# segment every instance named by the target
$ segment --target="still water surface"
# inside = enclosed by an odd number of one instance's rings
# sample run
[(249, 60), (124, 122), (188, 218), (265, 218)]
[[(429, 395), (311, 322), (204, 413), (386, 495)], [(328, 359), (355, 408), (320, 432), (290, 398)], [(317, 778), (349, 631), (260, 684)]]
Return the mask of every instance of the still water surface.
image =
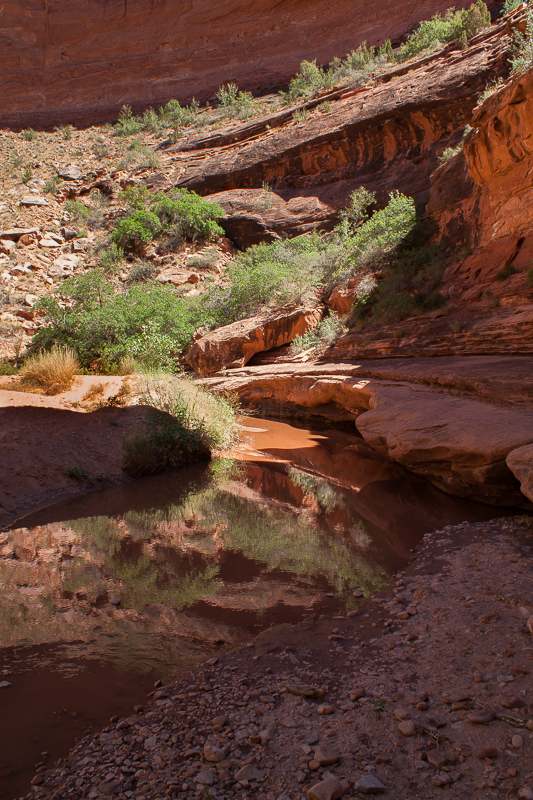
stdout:
[(352, 433), (328, 429), (311, 431), (267, 420), (243, 419), (248, 431), (236, 460), (226, 459), (74, 498), (29, 515), (0, 537), (0, 678), (12, 685), (0, 691), (0, 798), (11, 798), (26, 791), (36, 763), (57, 759), (86, 731), (103, 726), (110, 715), (127, 713), (146, 696), (155, 679), (164, 679), (224, 648), (241, 644), (266, 627), (357, 607), (354, 591), (368, 594), (386, 583), (407, 562), (409, 551), (426, 531), (449, 523), (494, 517), (494, 509), (449, 497), (376, 456)]

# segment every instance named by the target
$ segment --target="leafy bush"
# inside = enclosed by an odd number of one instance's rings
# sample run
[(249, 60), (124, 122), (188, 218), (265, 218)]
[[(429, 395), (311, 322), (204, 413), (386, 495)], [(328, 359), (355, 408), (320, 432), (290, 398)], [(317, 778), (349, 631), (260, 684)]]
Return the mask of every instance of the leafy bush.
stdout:
[(119, 136), (129, 136), (138, 134), (142, 131), (160, 135), (164, 135), (169, 128), (173, 128), (176, 133), (195, 123), (199, 106), (194, 100), (190, 107), (182, 107), (178, 100), (172, 100), (157, 109), (149, 108), (141, 115), (135, 117), (130, 106), (123, 106), (117, 122), (114, 127), (114, 135)]
[(525, 33), (515, 32), (513, 54), (510, 60), (511, 70), (511, 75), (517, 75), (521, 74), (533, 66), (533, 8), (529, 7), (527, 12), (526, 19), (526, 29)]
[(70, 348), (55, 346), (48, 352), (41, 352), (34, 356), (30, 356), (19, 371), (21, 384), (29, 389), (38, 391), (44, 394), (53, 395), (66, 391), (71, 388), (76, 373), (79, 369), (79, 364), (76, 355)]
[(116, 246), (125, 250), (135, 249), (141, 246), (150, 243), (153, 239), (162, 229), (162, 225), (158, 217), (152, 212), (145, 210), (138, 210), (133, 212), (130, 216), (120, 222), (118, 226), (113, 232), (111, 237), (113, 242)]
[(83, 368), (97, 368), (103, 372), (115, 372), (122, 359), (133, 355), (147, 368), (175, 369), (178, 354), (188, 346), (196, 330), (202, 326), (215, 324), (216, 318), (212, 310), (197, 298), (179, 298), (171, 287), (156, 282), (130, 286), (121, 294), (116, 294), (112, 282), (97, 268), (83, 275), (70, 278), (62, 283), (57, 297), (42, 298), (40, 308), (46, 313), (48, 326), (40, 330), (33, 339), (36, 347), (48, 349), (55, 345), (67, 346), (75, 350)]
[(521, 4), (522, 0), (505, 0), (501, 13), (501, 16), (505, 16), (515, 10)]
[(330, 87), (331, 83), (327, 73), (321, 67), (316, 64), (316, 60), (310, 62), (305, 60), (301, 63), (299, 72), (291, 81), (287, 93), (281, 93), (282, 99), (285, 104), (290, 104), (302, 97), (311, 97), (323, 90)]
[(150, 207), (160, 220), (165, 228), (172, 228), (172, 233), (179, 238), (185, 238), (202, 241), (216, 239), (224, 235), (223, 229), (218, 225), (217, 220), (225, 216), (224, 209), (217, 204), (209, 202), (194, 192), (184, 189), (176, 189), (167, 194), (159, 193), (155, 195)]
[(323, 352), (334, 343), (345, 330), (345, 320), (335, 314), (331, 314), (322, 320), (315, 326), (302, 335), (295, 338), (289, 347), (296, 353), (300, 353), (311, 348), (315, 348), (315, 354)]
[(216, 94), (225, 116), (232, 117), (237, 117), (244, 119), (253, 113), (253, 98), (251, 93), (240, 91), (238, 87), (235, 83), (229, 83), (220, 87)]
[(416, 221), (416, 213), (413, 199), (398, 192), (392, 192), (387, 207), (377, 211), (367, 220), (361, 224), (349, 238), (347, 245), (352, 250), (351, 259), (357, 261), (359, 265), (385, 255), (398, 247), (403, 240), (412, 230)]
[(443, 16), (437, 13), (429, 20), (425, 20), (421, 22), (415, 32), (411, 34), (406, 43), (397, 54), (400, 61), (406, 61), (422, 53), (430, 51), (449, 42), (456, 41), (466, 47), (467, 39), (491, 25), (490, 14), (483, 0), (477, 0), (467, 9), (463, 9), (456, 12), (452, 9), (448, 9)]
[(153, 409), (147, 430), (137, 432), (123, 443), (124, 468), (130, 474), (137, 477), (175, 468), (194, 461), (209, 459), (212, 450), (231, 444), (236, 437), (235, 409), (227, 400), (215, 397), (186, 379), (148, 378), (139, 401)]
[(32, 141), (37, 140), (38, 136), (37, 132), (33, 129), (29, 128), (29, 129), (22, 130), (20, 136), (26, 141)]
[(328, 68), (328, 80), (330, 85), (340, 82), (358, 83), (366, 81), (370, 72), (388, 63), (395, 61), (392, 45), (389, 38), (381, 47), (368, 47), (365, 40), (357, 49), (352, 51), (344, 59), (334, 58)]

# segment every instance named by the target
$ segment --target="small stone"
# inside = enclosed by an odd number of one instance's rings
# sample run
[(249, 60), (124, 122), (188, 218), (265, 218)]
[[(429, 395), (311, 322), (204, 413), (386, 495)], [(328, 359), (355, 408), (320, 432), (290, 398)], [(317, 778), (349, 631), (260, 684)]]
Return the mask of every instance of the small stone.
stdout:
[(531, 635), (533, 636), (533, 616), (530, 616), (527, 621), (527, 627)]
[(367, 794), (376, 794), (386, 792), (386, 787), (378, 778), (370, 774), (358, 779), (355, 783), (355, 787), (357, 791)]
[(407, 611), (403, 611), (396, 614), (396, 618), (399, 620), (407, 620), (409, 617), (409, 615)]
[(33, 785), (40, 785), (44, 780), (44, 774), (42, 773), (38, 773), (32, 778), (31, 783)]
[(111, 597), (109, 601), (111, 605), (118, 606), (121, 604), (121, 600), (119, 597), (113, 596), (115, 597)]
[(115, 795), (119, 793), (122, 788), (122, 783), (118, 780), (111, 780), (100, 783), (99, 789), (102, 794), (111, 795)]
[(446, 786), (453, 782), (451, 776), (445, 773), (439, 773), (438, 775), (434, 775), (432, 779), (432, 785), (436, 787)]
[(499, 756), (499, 752), (497, 748), (490, 746), (485, 747), (481, 748), (477, 751), (477, 757), (482, 760), (489, 758), (490, 759), (494, 759)]
[(201, 769), (197, 774), (195, 778), (196, 783), (209, 786), (213, 786), (214, 782), (214, 778), (213, 773), (206, 769)]
[(309, 789), (307, 793), (307, 800), (337, 800), (342, 797), (343, 791), (342, 785), (337, 779), (332, 776), (328, 776), (326, 779), (316, 784)]
[(447, 759), (446, 754), (436, 748), (435, 750), (428, 751), (427, 756), (427, 761), (434, 767), (439, 770), (447, 763)]
[(518, 792), (518, 796), (519, 800), (533, 800), (533, 789), (532, 789), (528, 786), (523, 786)]
[(512, 737), (511, 743), (513, 748), (518, 749), (522, 748), (524, 744), (524, 740), (523, 740), (522, 736), (521, 736), (517, 734)]
[(247, 764), (236, 772), (234, 775), (234, 779), (238, 782), (254, 780), (258, 780), (264, 777), (264, 773), (251, 764)]
[(411, 720), (406, 720), (398, 724), (398, 729), (401, 734), (406, 737), (410, 737), (416, 735), (416, 730), (414, 722)]
[(39, 246), (42, 248), (56, 248), (61, 247), (61, 243), (50, 237), (43, 237), (39, 242)]
[(299, 727), (299, 724), (294, 718), (286, 716), (282, 716), (279, 721), (282, 726), (286, 728), (291, 729)]
[(224, 715), (217, 715), (212, 721), (213, 728), (214, 727), (219, 727), (221, 728), (228, 724), (228, 717)]
[(11, 687), (13, 685), (8, 681), (1, 681), (0, 684), (0, 689), (3, 689)]
[(364, 688), (360, 687), (356, 687), (349, 692), (349, 699), (353, 702), (354, 702), (359, 699), (366, 696), (366, 691)]
[(225, 758), (225, 754), (223, 750), (213, 745), (208, 742), (206, 742), (203, 749), (205, 759), (210, 762), (216, 763), (221, 761)]
[(204, 663), (209, 666), (214, 666), (220, 660), (216, 656), (209, 659)]
[(332, 705), (328, 704), (322, 704), (317, 707), (317, 713), (320, 715), (329, 715), (334, 713), (335, 709)]
[(491, 722), (494, 718), (494, 712), (489, 709), (482, 709), (484, 710), (477, 711), (470, 713), (467, 717), (468, 721), (474, 724), (487, 724)]
[(20, 205), (37, 206), (48, 206), (48, 203), (46, 199), (37, 195), (28, 195), (22, 197), (20, 201)]
[(510, 709), (516, 709), (525, 707), (526, 703), (519, 697), (515, 695), (511, 695), (502, 699), (501, 704), (503, 708)]
[(78, 180), (82, 174), (81, 170), (78, 166), (74, 165), (70, 165), (70, 166), (63, 168), (58, 171), (58, 175), (65, 180)]
[(393, 714), (397, 721), (402, 721), (410, 719), (410, 712), (406, 709), (402, 707), (398, 707), (394, 709)]
[(338, 762), (340, 757), (338, 753), (326, 744), (320, 744), (316, 749), (314, 755), (314, 760), (321, 766), (329, 766)]

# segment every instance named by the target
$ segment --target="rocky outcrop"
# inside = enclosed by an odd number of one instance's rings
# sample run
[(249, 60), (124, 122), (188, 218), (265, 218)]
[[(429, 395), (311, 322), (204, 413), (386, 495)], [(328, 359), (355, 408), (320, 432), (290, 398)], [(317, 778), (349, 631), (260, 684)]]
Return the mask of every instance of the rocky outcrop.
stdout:
[(533, 444), (529, 444), (518, 448), (514, 450), (507, 456), (506, 463), (521, 484), (521, 492), (533, 502)]
[(322, 315), (320, 309), (299, 307), (292, 306), (243, 320), (218, 328), (199, 338), (191, 346), (185, 359), (198, 374), (209, 374), (229, 366), (244, 366), (254, 354), (290, 343), (297, 336), (301, 335), (320, 321)]
[(267, 188), (255, 189), (230, 190), (209, 196), (209, 200), (220, 205), (226, 211), (226, 217), (219, 222), (229, 238), (241, 249), (263, 242), (270, 242), (284, 238), (290, 238), (307, 233), (316, 228), (331, 228), (337, 216), (336, 210), (314, 197), (296, 197), (286, 201), (276, 193)]
[(114, 116), (125, 102), (138, 109), (176, 97), (183, 101), (210, 97), (223, 82), (235, 81), (244, 88), (257, 90), (284, 84), (298, 69), (301, 60), (317, 58), (321, 64), (344, 54), (366, 39), (377, 44), (405, 33), (417, 22), (453, 5), (445, 0), (409, 0), (399, 9), (388, 0), (370, 0), (369, 4), (355, 6), (345, 0), (290, 0), (281, 4), (275, 0), (190, 3), (185, 0), (105, 0), (74, 4), (69, 0), (36, 0), (32, 3), (4, 0), (0, 22), (0, 71), (3, 76), (3, 91), (0, 100), (0, 118), (5, 126), (54, 125), (64, 122), (89, 122)]
[(428, 211), (438, 221), (442, 238), (446, 241), (461, 239), (475, 248), (495, 247), (495, 240), (507, 241), (511, 251), (503, 265), (510, 264), (526, 237), (533, 235), (533, 219), (530, 212), (533, 196), (531, 173), (533, 166), (533, 68), (501, 88), (476, 109), (471, 121), (472, 131), (466, 138), (463, 151), (438, 170), (433, 179)]
[(255, 367), (232, 371), (226, 376), (204, 381), (213, 391), (235, 392), (245, 408), (257, 408), (271, 412), (291, 410), (293, 414), (330, 419), (352, 419), (367, 444), (450, 493), (505, 505), (527, 505), (511, 467), (505, 462), (510, 453), (533, 442), (533, 411), (522, 404), (533, 396), (532, 359), (456, 358), (451, 359), (413, 359), (327, 364), (318, 363)]
[(180, 141), (168, 148), (163, 159), (167, 170), (174, 166), (166, 183), (187, 187), (205, 195), (232, 189), (259, 188), (265, 182), (286, 199), (310, 195), (337, 209), (357, 186), (365, 185), (385, 200), (391, 190), (398, 189), (418, 198), (427, 200), (429, 177), (438, 165), (438, 156), (449, 144), (456, 143), (470, 118), (479, 94), (490, 80), (507, 72), (507, 58), (510, 38), (504, 23), (476, 36), (466, 51), (453, 44), (419, 61), (393, 69), (375, 79), (375, 85), (336, 91), (322, 97), (322, 103), (304, 124), (296, 122), (285, 111), (235, 127), (233, 141), (227, 134), (220, 142), (212, 135)]

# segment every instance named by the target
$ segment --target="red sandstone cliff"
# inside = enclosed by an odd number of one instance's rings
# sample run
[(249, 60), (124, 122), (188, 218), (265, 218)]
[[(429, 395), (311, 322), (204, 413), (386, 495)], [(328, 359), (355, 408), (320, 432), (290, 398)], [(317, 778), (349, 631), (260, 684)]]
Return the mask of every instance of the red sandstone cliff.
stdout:
[(0, 95), (0, 126), (49, 126), (69, 122), (88, 123), (113, 117), (124, 103), (138, 109), (176, 97), (183, 101), (209, 98), (223, 82), (236, 81), (242, 88), (261, 90), (283, 84), (296, 72), (302, 59), (316, 59), (323, 64), (359, 45), (364, 39), (376, 44), (403, 35), (418, 22), (452, 5), (465, 6), (468, 2), (452, 3), (448, 0), (408, 0), (400, 6), (388, 0), (374, 0), (356, 4), (341, 0), (227, 0), (223, 3), (208, 0), (3, 0), (0, 12), (0, 73), (3, 79)]

